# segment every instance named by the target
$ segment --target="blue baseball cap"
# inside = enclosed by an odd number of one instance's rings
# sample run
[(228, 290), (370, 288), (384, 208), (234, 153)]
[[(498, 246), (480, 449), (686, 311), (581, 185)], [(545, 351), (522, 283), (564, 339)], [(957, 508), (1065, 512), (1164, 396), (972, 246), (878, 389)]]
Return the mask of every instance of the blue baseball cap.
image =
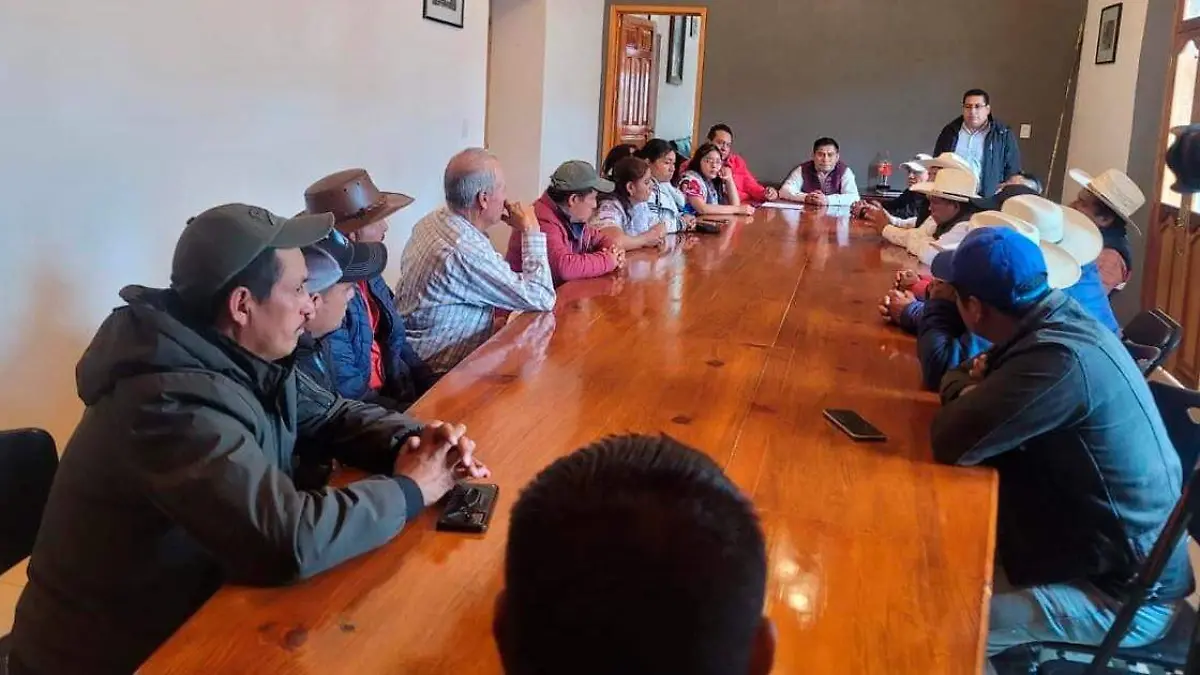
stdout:
[(934, 277), (951, 284), (962, 294), (976, 297), (987, 304), (1005, 311), (1019, 310), (1036, 301), (1049, 292), (1048, 273), (1044, 257), (1038, 245), (1014, 230), (1007, 228), (986, 227), (973, 230), (966, 236), (955, 250), (939, 253), (931, 263), (931, 273)]

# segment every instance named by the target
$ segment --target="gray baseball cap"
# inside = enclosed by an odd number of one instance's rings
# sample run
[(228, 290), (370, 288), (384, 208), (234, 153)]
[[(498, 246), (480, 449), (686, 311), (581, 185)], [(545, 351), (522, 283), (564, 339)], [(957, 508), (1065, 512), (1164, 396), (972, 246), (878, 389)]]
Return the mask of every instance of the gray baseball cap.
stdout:
[(171, 271), (171, 288), (189, 303), (206, 303), (223, 287), (265, 250), (300, 248), (313, 244), (327, 237), (333, 228), (334, 216), (328, 213), (301, 216), (290, 219), (282, 218), (263, 208), (244, 204), (228, 204), (207, 210), (189, 220), (176, 245)]
[(550, 188), (567, 192), (580, 192), (593, 189), (603, 193), (612, 193), (616, 187), (613, 182), (600, 177), (593, 165), (585, 161), (579, 160), (571, 160), (560, 165), (550, 177)]

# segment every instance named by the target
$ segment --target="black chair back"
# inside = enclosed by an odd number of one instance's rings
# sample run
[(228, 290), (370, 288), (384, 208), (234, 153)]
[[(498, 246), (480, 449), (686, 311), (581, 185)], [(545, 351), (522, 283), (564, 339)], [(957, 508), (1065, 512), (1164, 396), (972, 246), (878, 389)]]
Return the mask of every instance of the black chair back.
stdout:
[(1163, 361), (1162, 352), (1159, 348), (1135, 343), (1125, 340), (1124, 345), (1133, 358), (1143, 376), (1147, 376)]
[(30, 555), (58, 464), (58, 456), (54, 439), (46, 432), (39, 429), (0, 431), (0, 572), (6, 571)]
[(1159, 308), (1140, 313), (1123, 328), (1122, 337), (1128, 347), (1129, 343), (1160, 349), (1159, 360), (1148, 369), (1152, 370), (1161, 365), (1179, 345), (1182, 337), (1182, 326)]

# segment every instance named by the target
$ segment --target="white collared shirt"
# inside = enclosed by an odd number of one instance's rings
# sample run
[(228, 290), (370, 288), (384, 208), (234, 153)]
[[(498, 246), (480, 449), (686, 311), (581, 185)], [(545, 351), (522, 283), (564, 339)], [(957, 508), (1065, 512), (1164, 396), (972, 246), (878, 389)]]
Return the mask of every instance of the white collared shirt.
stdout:
[(986, 136), (991, 131), (991, 122), (989, 121), (976, 131), (972, 133), (964, 122), (959, 132), (954, 152), (964, 158), (974, 171), (977, 181), (982, 175), (982, 165), (984, 153)]

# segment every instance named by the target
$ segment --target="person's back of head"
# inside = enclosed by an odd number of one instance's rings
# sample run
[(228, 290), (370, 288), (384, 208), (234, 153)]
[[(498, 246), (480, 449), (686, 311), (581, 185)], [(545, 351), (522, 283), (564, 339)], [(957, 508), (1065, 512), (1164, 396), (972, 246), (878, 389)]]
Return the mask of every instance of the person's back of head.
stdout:
[(694, 675), (769, 672), (774, 645), (771, 623), (762, 616), (766, 577), (765, 542), (752, 506), (710, 458), (667, 437), (627, 436), (607, 438), (554, 462), (526, 487), (512, 511), (505, 572), (506, 589), (498, 601), (495, 632), (508, 675), (601, 674), (646, 675), (679, 671)]
[(620, 162), (625, 159), (637, 155), (638, 149), (636, 145), (626, 143), (617, 145), (611, 149), (603, 161), (601, 171), (602, 176), (611, 180), (616, 166)]

